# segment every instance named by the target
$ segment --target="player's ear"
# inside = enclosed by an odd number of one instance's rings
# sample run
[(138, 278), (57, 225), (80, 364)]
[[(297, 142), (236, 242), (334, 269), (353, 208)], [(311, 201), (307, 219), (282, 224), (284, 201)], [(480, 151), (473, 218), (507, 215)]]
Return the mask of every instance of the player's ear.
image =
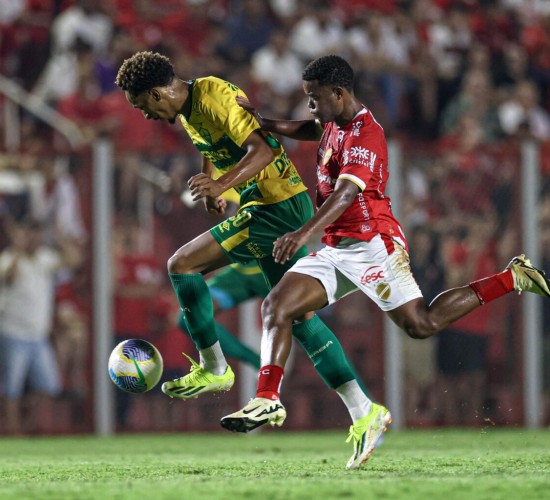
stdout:
[(148, 92), (157, 102), (160, 101), (161, 97), (160, 93), (157, 88), (153, 88), (148, 91)]
[(339, 100), (343, 98), (343, 88), (341, 87), (334, 87), (333, 90), (333, 92), (337, 99)]

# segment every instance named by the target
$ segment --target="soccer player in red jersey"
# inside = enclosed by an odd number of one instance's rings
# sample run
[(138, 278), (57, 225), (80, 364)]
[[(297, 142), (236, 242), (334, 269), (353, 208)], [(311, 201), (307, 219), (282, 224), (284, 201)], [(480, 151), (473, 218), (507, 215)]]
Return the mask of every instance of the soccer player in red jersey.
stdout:
[[(369, 110), (355, 97), (352, 88), (354, 72), (343, 58), (332, 55), (322, 57), (310, 63), (303, 72), (303, 86), (313, 120), (292, 121), (263, 119), (247, 101), (238, 97), (239, 104), (256, 116), (264, 130), (300, 140), (319, 140), (317, 159), (317, 203), (320, 209), (301, 228), (283, 235), (275, 241), (273, 255), (276, 262), (286, 263), (313, 233), (324, 229), (323, 249), (298, 260), (268, 295), (262, 305), (263, 333), (260, 368), (256, 397), (241, 410), (223, 418), (221, 425), (231, 431), (246, 432), (264, 424), (281, 425), (286, 416), (279, 392), (285, 364), (291, 345), (293, 322), (357, 290), (361, 290), (389, 315), (392, 320), (411, 337), (419, 339), (430, 337), (481, 305), (513, 291), (527, 291), (550, 297), (549, 280), (522, 255), (514, 258), (503, 272), (441, 293), (428, 306), (410, 270), (407, 241), (400, 225), (392, 213), (390, 199), (384, 194), (388, 177), (387, 148), (384, 132)], [(345, 386), (338, 391), (353, 420), (348, 441), (353, 441), (354, 451), (347, 465), (351, 469), (357, 468), (368, 459), (377, 441), (392, 420), (389, 411), (357, 391), (347, 391)]]

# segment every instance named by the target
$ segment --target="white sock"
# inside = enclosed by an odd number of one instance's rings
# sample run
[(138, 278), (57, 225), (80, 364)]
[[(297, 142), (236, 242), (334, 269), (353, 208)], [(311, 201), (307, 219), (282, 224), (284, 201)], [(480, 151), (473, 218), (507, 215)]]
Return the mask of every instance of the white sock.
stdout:
[(371, 406), (371, 401), (363, 392), (356, 380), (352, 380), (347, 382), (336, 388), (336, 391), (346, 406), (353, 421), (354, 422), (365, 416), (369, 413)]
[(228, 365), (220, 345), (219, 340), (216, 343), (209, 347), (199, 351), (200, 357), (200, 364), (202, 368), (218, 376), (223, 375), (226, 371)]

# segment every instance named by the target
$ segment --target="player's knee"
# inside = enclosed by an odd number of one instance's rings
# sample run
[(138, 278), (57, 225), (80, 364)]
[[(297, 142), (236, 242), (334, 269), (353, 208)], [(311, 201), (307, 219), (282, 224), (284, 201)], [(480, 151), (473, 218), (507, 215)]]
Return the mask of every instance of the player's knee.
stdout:
[(185, 254), (177, 252), (169, 258), (167, 264), (167, 269), (170, 274), (186, 274), (190, 272), (186, 263), (187, 262)]
[(264, 324), (273, 326), (288, 320), (286, 308), (280, 294), (274, 288), (264, 300), (261, 307), (261, 312)]

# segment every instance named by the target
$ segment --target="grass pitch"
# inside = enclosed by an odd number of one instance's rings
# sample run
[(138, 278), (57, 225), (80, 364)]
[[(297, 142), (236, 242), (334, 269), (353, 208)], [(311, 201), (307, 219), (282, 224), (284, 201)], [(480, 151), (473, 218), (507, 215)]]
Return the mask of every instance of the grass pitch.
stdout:
[(0, 499), (80, 500), (87, 499), (191, 499), (195, 500), (240, 499), (260, 500), (324, 499), (445, 499), (507, 499), (522, 500), (550, 498), (550, 431), (505, 430), (492, 428), (487, 430), (390, 431), (364, 468), (357, 471), (346, 471), (345, 465), (351, 453), (351, 445), (345, 443), (346, 432), (293, 433), (280, 430), (248, 435), (228, 434), (131, 435), (109, 438), (81, 437), (54, 438), (0, 439)]

